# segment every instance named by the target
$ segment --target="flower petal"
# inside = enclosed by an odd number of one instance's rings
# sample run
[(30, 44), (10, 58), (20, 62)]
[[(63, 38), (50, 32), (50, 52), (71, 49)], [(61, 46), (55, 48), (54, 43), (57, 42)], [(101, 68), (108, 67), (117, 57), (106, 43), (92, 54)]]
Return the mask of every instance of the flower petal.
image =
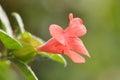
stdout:
[(82, 24), (82, 20), (79, 18), (73, 18), (73, 14), (69, 14), (69, 16), (70, 22), (68, 27), (65, 31), (66, 35), (69, 36), (76, 37), (85, 35), (87, 31), (85, 26)]
[(53, 53), (60, 54), (64, 53), (64, 45), (63, 45), (56, 40), (55, 38), (52, 38), (46, 42), (47, 43), (42, 46), (38, 47), (38, 49), (36, 50), (40, 51)]
[(75, 51), (79, 52), (89, 57), (90, 57), (90, 56), (82, 41), (81, 39), (77, 38), (68, 38), (67, 41), (68, 39), (68, 44), (70, 48), (71, 49)]
[(65, 54), (72, 59), (73, 62), (78, 63), (85, 63), (85, 59), (81, 56), (75, 52), (70, 50), (69, 51), (65, 51)]
[(64, 32), (64, 31), (60, 26), (53, 24), (52, 24), (49, 29), (50, 31), (51, 36), (53, 36), (53, 38), (54, 38), (62, 44), (65, 45)]

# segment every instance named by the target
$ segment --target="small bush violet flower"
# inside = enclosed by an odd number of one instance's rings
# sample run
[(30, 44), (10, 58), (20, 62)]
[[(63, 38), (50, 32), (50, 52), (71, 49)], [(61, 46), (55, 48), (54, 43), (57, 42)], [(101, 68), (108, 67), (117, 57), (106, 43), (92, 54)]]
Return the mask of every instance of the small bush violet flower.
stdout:
[(70, 12), (69, 17), (70, 22), (68, 26), (64, 31), (60, 26), (59, 26), (55, 24), (50, 25), (50, 26), (49, 30), (52, 37), (50, 40), (49, 40), (43, 45), (39, 47), (38, 46), (38, 51), (49, 52), (57, 54), (64, 54), (68, 56), (72, 59), (73, 62), (78, 63), (85, 63), (85, 59), (80, 55), (76, 53), (80, 53), (89, 57), (90, 57), (90, 56), (81, 39), (77, 38), (80, 36), (81, 36), (85, 35), (87, 31), (80, 18), (73, 18), (73, 14), (71, 13)]

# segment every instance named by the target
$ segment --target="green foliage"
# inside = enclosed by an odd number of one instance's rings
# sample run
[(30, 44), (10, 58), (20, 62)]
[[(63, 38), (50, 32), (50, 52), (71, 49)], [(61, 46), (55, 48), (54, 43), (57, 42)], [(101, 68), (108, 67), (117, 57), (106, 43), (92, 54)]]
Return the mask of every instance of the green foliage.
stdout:
[(37, 52), (36, 49), (36, 48), (42, 44), (41, 41), (38, 40), (38, 39), (28, 32), (26, 32), (22, 34), (19, 40), (20, 42), (23, 46), (24, 47), (18, 50), (15, 50), (14, 53), (15, 56), (25, 62), (28, 62), (32, 60), (37, 53), (35, 52)]
[(12, 69), (11, 66), (11, 62), (7, 60), (0, 60), (0, 80), (19, 80), (16, 78), (18, 78), (16, 74)]
[(2, 25), (0, 27), (2, 27), (4, 31), (5, 31), (10, 35), (12, 36), (12, 30), (10, 24), (10, 23), (6, 14), (2, 8), (0, 4), (0, 21)]
[(21, 34), (25, 32), (24, 25), (22, 19), (18, 13), (15, 12), (11, 14), (15, 17), (16, 22), (17, 21), (19, 28)]
[(9, 62), (5, 61), (0, 61), (0, 80), (6, 80), (6, 75), (4, 75), (9, 73), (7, 72), (9, 68)]
[[(0, 80), (8, 80), (6, 76), (5, 75), (9, 69), (9, 68), (11, 64), (10, 63), (12, 63), (16, 65), (23, 73), (25, 76), (27, 80), (38, 80), (31, 68), (29, 67), (27, 63), (31, 61), (36, 55), (37, 54), (45, 56), (55, 61), (62, 63), (66, 66), (66, 64), (67, 64), (65, 59), (64, 59), (62, 55), (58, 54), (54, 54), (42, 52), (38, 52), (37, 49), (40, 46), (44, 44), (44, 41), (28, 32), (25, 31), (24, 26), (22, 19), (19, 14), (15, 12), (11, 14), (14, 16), (14, 17), (17, 23), (17, 24), (19, 31), (20, 32), (17, 32), (14, 36), (13, 34), (12, 27), (11, 29), (10, 23), (7, 16), (5, 12), (0, 5), (0, 25), (1, 23), (0, 28), (0, 40), (3, 44), (6, 49), (5, 51), (1, 51), (0, 56)], [(10, 62), (9, 65), (6, 61), (9, 61)], [(3, 60), (4, 59), (6, 60), (4, 62), (2, 61), (1, 60)], [(3, 53), (1, 52), (5, 52)], [(5, 58), (3, 58), (4, 56)], [(16, 35), (18, 36), (15, 36)], [(3, 55), (4, 54), (6, 55)], [(10, 54), (12, 55), (9, 55)]]
[(38, 80), (31, 68), (26, 64), (23, 62), (17, 59), (12, 59), (11, 61), (15, 63), (23, 73), (26, 77), (27, 80)]
[(39, 52), (38, 54), (45, 56), (53, 60), (61, 63), (64, 64), (65, 67), (67, 64), (66, 60), (64, 58), (61, 54), (56, 54), (44, 52)]
[(6, 48), (11, 49), (18, 49), (22, 48), (22, 47), (21, 43), (17, 41), (17, 40), (10, 36), (8, 36), (10, 35), (5, 32), (1, 30), (0, 31), (0, 40), (2, 41)]

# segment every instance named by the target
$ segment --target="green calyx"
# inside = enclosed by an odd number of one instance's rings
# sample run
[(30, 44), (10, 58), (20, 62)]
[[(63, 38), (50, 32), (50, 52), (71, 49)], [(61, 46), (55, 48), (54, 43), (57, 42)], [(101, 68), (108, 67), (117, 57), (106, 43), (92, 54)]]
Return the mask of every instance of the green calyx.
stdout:
[(28, 62), (32, 60), (36, 54), (37, 53), (36, 48), (42, 44), (41, 41), (40, 41), (34, 36), (27, 32), (23, 33), (19, 39), (19, 40), (23, 46), (21, 49), (14, 51), (15, 58), (16, 57), (20, 59), (25, 62)]

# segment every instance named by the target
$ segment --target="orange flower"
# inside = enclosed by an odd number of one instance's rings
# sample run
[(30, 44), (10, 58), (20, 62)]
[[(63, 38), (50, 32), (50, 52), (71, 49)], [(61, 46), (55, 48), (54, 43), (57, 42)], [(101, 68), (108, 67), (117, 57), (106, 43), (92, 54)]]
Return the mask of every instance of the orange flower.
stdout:
[(70, 22), (68, 26), (64, 31), (60, 26), (53, 24), (51, 25), (49, 29), (50, 31), (50, 35), (51, 33), (52, 38), (49, 40), (43, 45), (39, 47), (38, 46), (38, 51), (51, 52), (51, 53), (60, 54), (64, 54), (70, 57), (73, 61), (73, 62), (78, 63), (85, 63), (85, 59), (80, 55), (76, 53), (80, 53), (89, 57), (90, 57), (90, 56), (81, 39), (77, 38), (80, 36), (81, 36), (85, 35), (87, 31), (85, 27), (82, 23), (82, 20), (79, 18), (73, 18), (73, 14), (71, 13), (70, 12), (69, 17)]

